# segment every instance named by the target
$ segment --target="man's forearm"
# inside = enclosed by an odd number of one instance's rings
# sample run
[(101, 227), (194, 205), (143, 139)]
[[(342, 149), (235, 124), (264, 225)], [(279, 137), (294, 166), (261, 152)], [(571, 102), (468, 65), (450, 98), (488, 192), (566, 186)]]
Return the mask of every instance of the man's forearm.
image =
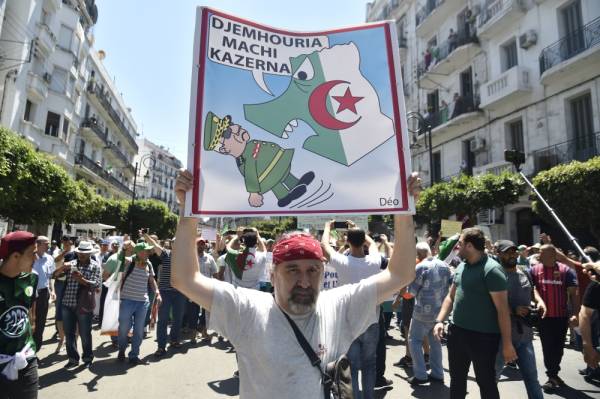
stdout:
[(399, 277), (403, 283), (399, 286), (406, 286), (414, 280), (415, 276), (415, 263), (416, 254), (414, 238), (414, 229), (412, 216), (408, 215), (394, 215), (394, 228), (395, 238), (393, 254), (388, 264), (388, 269), (392, 275)]
[(510, 311), (507, 303), (497, 308), (497, 316), (502, 340), (502, 344), (505, 345), (512, 344), (511, 327)]
[(569, 295), (571, 302), (573, 310), (572, 316), (578, 316), (580, 312), (580, 302), (579, 297), (576, 290), (570, 290)]
[(582, 305), (579, 315), (579, 325), (583, 343), (584, 346), (588, 346), (592, 345), (591, 322), (591, 317), (593, 310), (588, 308)]

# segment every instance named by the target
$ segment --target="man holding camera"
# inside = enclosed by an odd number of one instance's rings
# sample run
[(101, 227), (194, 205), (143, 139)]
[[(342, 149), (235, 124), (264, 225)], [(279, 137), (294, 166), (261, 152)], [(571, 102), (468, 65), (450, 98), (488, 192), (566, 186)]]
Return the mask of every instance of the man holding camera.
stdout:
[[(380, 272), (382, 258), (379, 252), (378, 246), (372, 238), (366, 234), (364, 230), (360, 229), (351, 221), (347, 221), (347, 240), (350, 252), (347, 256), (336, 252), (330, 243), (330, 230), (337, 222), (331, 221), (325, 224), (321, 242), (330, 265), (338, 272), (339, 286), (358, 283), (362, 280)], [(352, 344), (348, 352), (348, 357), (352, 365), (352, 381), (355, 398), (359, 397), (358, 380), (358, 370), (361, 370), (363, 397), (369, 399), (373, 397), (376, 380), (377, 347), (379, 336), (379, 325), (377, 321), (368, 327)], [(364, 244), (369, 245), (368, 254), (365, 254)]]
[[(545, 317), (546, 310), (545, 303), (533, 287), (528, 275), (527, 275), (517, 267), (518, 249), (512, 241), (506, 240), (500, 240), (496, 244), (498, 258), (507, 276), (507, 289), (509, 305), (511, 312), (511, 332), (512, 342), (518, 357), (517, 362), (523, 378), (529, 399), (543, 399), (543, 394), (538, 379), (533, 341), (533, 331), (532, 327), (535, 322), (534, 317)], [(501, 351), (497, 355), (496, 370), (498, 378), (504, 366), (504, 361)], [(529, 307), (533, 297), (537, 305), (536, 310)], [(535, 310), (535, 316), (531, 310)]]

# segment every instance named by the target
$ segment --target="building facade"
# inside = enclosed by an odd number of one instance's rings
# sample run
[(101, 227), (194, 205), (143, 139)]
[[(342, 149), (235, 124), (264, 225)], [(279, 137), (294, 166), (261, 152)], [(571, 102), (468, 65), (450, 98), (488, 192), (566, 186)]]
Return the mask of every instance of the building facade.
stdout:
[(141, 138), (137, 141), (139, 148), (139, 154), (135, 160), (138, 172), (136, 187), (137, 188), (136, 197), (148, 199), (155, 199), (164, 202), (168, 206), (170, 210), (178, 214), (179, 208), (176, 199), (174, 188), (178, 170), (182, 167), (182, 162), (173, 155), (164, 147), (156, 144), (145, 138)]
[[(413, 169), (421, 172), (425, 181), (438, 182), (459, 174), (499, 173), (513, 166), (504, 160), (504, 149), (516, 149), (526, 154), (525, 173), (530, 176), (559, 164), (577, 160), (586, 160), (600, 153), (600, 2), (595, 0), (379, 0), (367, 4), (367, 21), (396, 20), (407, 110), (418, 111), (431, 126), (432, 146), (430, 150), (423, 134), (413, 136), (411, 148)], [(517, 242), (529, 244), (538, 239), (539, 223), (532, 214), (528, 198), (524, 197), (521, 202), (504, 208), (482, 212), (477, 222), (489, 226), (493, 239), (509, 237)]]
[(5, 0), (0, 8), (4, 17), (0, 26), (0, 99), (0, 123), (26, 138), (39, 150), (49, 154), (75, 178), (84, 180), (95, 186), (97, 193), (109, 198), (127, 198), (132, 196), (133, 167), (132, 162), (137, 151), (135, 122), (102, 63), (103, 52), (97, 54), (93, 47), (93, 28), (99, 15), (94, 0)]

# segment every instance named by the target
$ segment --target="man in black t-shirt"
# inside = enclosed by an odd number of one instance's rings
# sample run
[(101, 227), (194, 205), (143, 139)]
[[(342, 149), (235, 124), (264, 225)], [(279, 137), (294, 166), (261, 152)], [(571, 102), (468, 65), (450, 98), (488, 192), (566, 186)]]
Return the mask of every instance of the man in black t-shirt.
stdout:
[(32, 332), (32, 327), (35, 323), (32, 308), (35, 302), (38, 276), (32, 272), (36, 249), (36, 238), (33, 234), (23, 231), (17, 231), (8, 234), (1, 239), (0, 246), (0, 373), (0, 397), (10, 399), (37, 399), (38, 387), (38, 371), (36, 355), (36, 347)]
[[(586, 380), (593, 380), (600, 381), (600, 370), (599, 366), (600, 358), (600, 352), (595, 348), (598, 344), (598, 337), (593, 335), (597, 334), (597, 331), (593, 331), (592, 324), (592, 319), (594, 311), (600, 310), (600, 284), (596, 278), (592, 277), (596, 281), (592, 281), (588, 286), (584, 294), (582, 304), (579, 315), (579, 325), (581, 332), (583, 343), (583, 348), (584, 360), (590, 370), (585, 377)], [(600, 262), (595, 264), (587, 264), (583, 266), (589, 270), (600, 270)]]

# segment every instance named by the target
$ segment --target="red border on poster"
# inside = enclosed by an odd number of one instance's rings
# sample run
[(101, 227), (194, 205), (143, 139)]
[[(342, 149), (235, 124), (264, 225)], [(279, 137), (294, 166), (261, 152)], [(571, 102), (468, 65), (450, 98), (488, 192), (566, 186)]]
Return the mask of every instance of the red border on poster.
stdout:
[(204, 79), (207, 45), (208, 38), (207, 33), (209, 13), (238, 22), (252, 26), (256, 28), (290, 36), (314, 36), (383, 27), (385, 32), (387, 50), (388, 66), (392, 95), (397, 148), (401, 181), (407, 181), (402, 143), (402, 130), (398, 100), (397, 85), (393, 57), (393, 49), (390, 28), (387, 23), (372, 24), (364, 26), (344, 28), (317, 32), (300, 32), (286, 31), (266, 26), (234, 16), (209, 8), (202, 8), (201, 24), (198, 81), (196, 97), (196, 118), (194, 140), (194, 175), (192, 195), (192, 214), (200, 216), (207, 215), (266, 215), (325, 214), (334, 213), (343, 214), (370, 213), (374, 214), (389, 213), (395, 211), (406, 211), (409, 207), (407, 186), (403, 186), (402, 195), (403, 207), (393, 208), (331, 210), (261, 211), (216, 211), (200, 210), (199, 203), (199, 186), (201, 170), (200, 162), (201, 156), (202, 125), (203, 121), (202, 114), (204, 87)]

